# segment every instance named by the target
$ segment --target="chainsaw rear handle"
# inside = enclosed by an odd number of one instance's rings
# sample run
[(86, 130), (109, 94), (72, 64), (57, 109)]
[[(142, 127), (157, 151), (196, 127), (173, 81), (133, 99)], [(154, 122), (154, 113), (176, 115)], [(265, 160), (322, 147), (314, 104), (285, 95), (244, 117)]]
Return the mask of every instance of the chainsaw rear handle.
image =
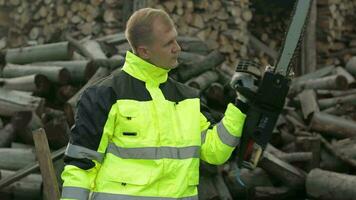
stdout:
[[(289, 84), (290, 80), (282, 75), (276, 74), (270, 71), (266, 71), (261, 81), (256, 94), (253, 95), (254, 99), (249, 99), (250, 106), (245, 121), (242, 135), (238, 149), (238, 166), (241, 168), (244, 162), (250, 162), (251, 156), (254, 152), (253, 145), (254, 142), (264, 150), (271, 137), (275, 125), (279, 115), (282, 111), (289, 88)], [(244, 93), (244, 90), (237, 89), (240, 93)], [(254, 162), (258, 162), (258, 159), (254, 159)], [(253, 163), (254, 167), (257, 163)]]

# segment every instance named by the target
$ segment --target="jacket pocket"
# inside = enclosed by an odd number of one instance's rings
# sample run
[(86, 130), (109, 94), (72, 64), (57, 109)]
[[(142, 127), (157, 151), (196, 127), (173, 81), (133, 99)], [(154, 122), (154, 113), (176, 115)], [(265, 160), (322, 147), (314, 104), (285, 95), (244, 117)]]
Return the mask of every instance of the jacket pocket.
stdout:
[(130, 170), (126, 170), (120, 169), (118, 170), (114, 170), (118, 172), (117, 174), (116, 172), (112, 175), (114, 176), (109, 176), (109, 180), (113, 182), (117, 182), (124, 186), (127, 185), (132, 185), (141, 186), (148, 185), (150, 180), (151, 174), (151, 172), (146, 170), (144, 171), (141, 170), (141, 172)]
[(119, 183), (123, 186), (127, 186), (132, 185), (141, 186), (149, 184), (150, 180), (152, 176), (152, 169), (150, 166), (146, 166), (142, 161), (140, 161), (129, 159), (120, 159), (113, 155), (109, 154), (105, 163), (103, 164), (102, 169), (104, 173), (104, 179), (111, 182)]
[(118, 137), (130, 138), (134, 138), (141, 137), (141, 134), (144, 121), (142, 111), (142, 106), (140, 103), (136, 102), (129, 102), (129, 103), (118, 105), (117, 127), (116, 133)]
[(190, 186), (194, 186), (199, 185), (199, 170), (190, 170), (188, 173), (188, 177), (187, 175), (188, 181), (188, 185)]

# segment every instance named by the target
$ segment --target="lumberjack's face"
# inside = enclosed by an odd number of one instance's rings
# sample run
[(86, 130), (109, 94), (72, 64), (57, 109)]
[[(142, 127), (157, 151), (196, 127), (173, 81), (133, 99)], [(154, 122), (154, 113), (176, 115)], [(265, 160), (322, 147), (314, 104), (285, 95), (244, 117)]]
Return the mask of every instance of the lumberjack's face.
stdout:
[(163, 23), (161, 19), (156, 19), (153, 25), (153, 40), (151, 44), (147, 46), (147, 54), (148, 58), (147, 59), (150, 63), (156, 65), (154, 66), (160, 67), (166, 69), (172, 69), (177, 67), (178, 63), (177, 59), (181, 49), (176, 40), (177, 36), (177, 32), (175, 27), (169, 26), (167, 24)]

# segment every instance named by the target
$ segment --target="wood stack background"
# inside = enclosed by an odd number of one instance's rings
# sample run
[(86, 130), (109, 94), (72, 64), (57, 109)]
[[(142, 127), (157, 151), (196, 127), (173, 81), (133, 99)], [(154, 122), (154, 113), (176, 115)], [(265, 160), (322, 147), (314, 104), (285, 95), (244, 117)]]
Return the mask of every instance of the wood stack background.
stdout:
[(330, 64), (340, 64), (344, 65), (348, 61), (352, 55), (355, 55), (356, 51), (356, 36), (355, 23), (356, 1), (342, 0), (318, 0), (318, 17), (317, 21), (318, 29), (318, 45), (319, 59), (325, 61), (321, 63)]
[[(328, 65), (345, 65), (352, 55), (355, 55), (356, 51), (356, 31), (354, 23), (355, 21), (356, 1), (352, 0), (317, 0), (317, 14), (316, 29), (317, 58), (318, 68)], [(249, 30), (253, 36), (266, 45), (270, 51), (278, 51), (281, 45), (282, 40), (286, 31), (294, 1), (284, 1), (278, 0), (272, 1), (254, 0), (251, 9), (253, 12), (253, 18), (249, 24)], [(257, 57), (262, 64), (274, 64), (275, 58), (273, 57), (274, 53), (258, 52), (253, 51), (248, 55)], [(253, 44), (254, 40), (250, 37), (250, 40)]]
[[(128, 16), (124, 1), (102, 0), (78, 1), (69, 0), (57, 1), (46, 0), (28, 1), (0, 1), (0, 10), (6, 13), (0, 13), (0, 32), (9, 33), (0, 40), (1, 57), (0, 100), (0, 195), (2, 199), (40, 199), (42, 179), (38, 171), (31, 171), (31, 175), (3, 188), (2, 183), (10, 177), (20, 175), (18, 170), (32, 168), (36, 158), (33, 149), (32, 132), (41, 127), (45, 129), (51, 149), (59, 151), (68, 141), (69, 128), (74, 122), (75, 103), (83, 90), (97, 80), (108, 75), (122, 66), (125, 53), (129, 48), (122, 32), (123, 20)], [(293, 81), (287, 103), (274, 132), (274, 136), (257, 169), (250, 171), (245, 169), (238, 171), (233, 160), (219, 167), (203, 164), (201, 169), (200, 196), (201, 200), (230, 199), (355, 199), (354, 190), (356, 168), (355, 143), (355, 94), (356, 58), (353, 49), (355, 29), (347, 31), (347, 24), (352, 22), (356, 15), (347, 16), (351, 7), (347, 7), (340, 15), (346, 16), (341, 37), (332, 41), (345, 44), (344, 50), (332, 50), (335, 46), (326, 46), (328, 53), (318, 53), (318, 64), (323, 67), (319, 71), (302, 76)], [(202, 111), (209, 114), (209, 119), (213, 122), (220, 122), (228, 103), (234, 101), (236, 95), (229, 85), (235, 63), (242, 58), (254, 59), (263, 64), (273, 64), (284, 34), (292, 4), (266, 5), (256, 0), (251, 2), (243, 0), (229, 1), (197, 0), (178, 1), (140, 0), (133, 6), (138, 8), (145, 4), (153, 3), (155, 7), (166, 9), (173, 16), (180, 34), (178, 42), (182, 48), (178, 68), (171, 71), (170, 76), (178, 81), (195, 88), (201, 93)], [(325, 1), (319, 0), (318, 9), (321, 5), (331, 7), (337, 2), (346, 3), (355, 1)], [(276, 16), (259, 11), (258, 4), (276, 12)], [(63, 160), (55, 161), (55, 166), (58, 176), (63, 168)], [(331, 42), (321, 38), (318, 33), (318, 45)], [(246, 186), (242, 186), (236, 179), (236, 174), (241, 174), (241, 179)], [(11, 47), (28, 46), (28, 42), (34, 46), (22, 48)], [(325, 67), (325, 63), (337, 63)], [(51, 42), (44, 46), (37, 44)], [(332, 181), (325, 181), (327, 176)], [(57, 151), (56, 158), (61, 156)], [(64, 37), (68, 31), (70, 36)], [(253, 14), (252, 20), (250, 14), (251, 10)]]
[(222, 53), (227, 56), (227, 62), (235, 67), (240, 58), (247, 58), (247, 47), (249, 40), (247, 29), (248, 24), (252, 17), (252, 13), (249, 7), (251, 1), (247, 0), (219, 1), (211, 0), (205, 0), (195, 1), (191, 0), (183, 1), (162, 1), (156, 0), (151, 2), (154, 7), (163, 9), (172, 14), (172, 18), (176, 22), (178, 31), (180, 35), (195, 36), (206, 42), (209, 48), (218, 50)]
[[(0, 7), (8, 12), (9, 16), (4, 19), (8, 25), (12, 25), (8, 30), (8, 46), (15, 47), (22, 45), (30, 41), (40, 44), (57, 41), (62, 37), (64, 33), (69, 32), (73, 37), (80, 38), (91, 35), (96, 37), (116, 33), (124, 29), (124, 20), (128, 16), (124, 1), (106, 0), (86, 0), (82, 1), (64, 0), (53, 1), (55, 0), (17, 1), (0, 1)], [(247, 47), (249, 39), (247, 32), (247, 27), (248, 23), (252, 18), (252, 13), (249, 8), (249, 0), (220, 1), (208, 0), (192, 1), (194, 0), (178, 1), (172, 0), (166, 1), (152, 0), (142, 1), (146, 5), (163, 9), (170, 13), (177, 26), (180, 35), (191, 36), (196, 36), (206, 42), (210, 49), (217, 49), (227, 56), (227, 61), (233, 65), (236, 65), (239, 58), (247, 58)], [(136, 4), (140, 4), (140, 1), (136, 1)], [(140, 5), (133, 5), (139, 8)]]

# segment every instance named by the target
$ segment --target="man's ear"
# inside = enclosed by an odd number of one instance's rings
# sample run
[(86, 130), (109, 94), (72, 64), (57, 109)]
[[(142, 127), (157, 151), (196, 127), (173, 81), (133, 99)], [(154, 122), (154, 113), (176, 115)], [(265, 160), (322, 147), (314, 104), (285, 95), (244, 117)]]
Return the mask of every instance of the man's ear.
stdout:
[(146, 46), (141, 46), (143, 45), (139, 46), (138, 46), (136, 50), (137, 51), (137, 55), (143, 59), (149, 59), (150, 57), (148, 49)]

